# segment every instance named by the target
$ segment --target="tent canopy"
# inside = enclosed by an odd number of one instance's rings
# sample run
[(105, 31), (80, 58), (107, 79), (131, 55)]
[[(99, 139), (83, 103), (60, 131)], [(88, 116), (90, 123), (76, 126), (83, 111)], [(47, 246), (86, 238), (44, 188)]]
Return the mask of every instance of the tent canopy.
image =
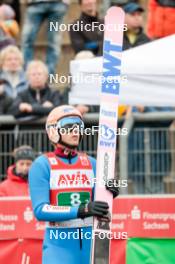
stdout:
[[(165, 38), (159, 39), (132, 49), (122, 52), (122, 65), (121, 69), (122, 75), (121, 80), (119, 100), (120, 104), (131, 105), (158, 106), (175, 106), (175, 35), (172, 35)], [(70, 69), (72, 76), (72, 88), (69, 97), (70, 103), (75, 104), (79, 103), (86, 104), (99, 104), (100, 99), (99, 98), (101, 86), (102, 64), (102, 56), (94, 59), (71, 61)]]

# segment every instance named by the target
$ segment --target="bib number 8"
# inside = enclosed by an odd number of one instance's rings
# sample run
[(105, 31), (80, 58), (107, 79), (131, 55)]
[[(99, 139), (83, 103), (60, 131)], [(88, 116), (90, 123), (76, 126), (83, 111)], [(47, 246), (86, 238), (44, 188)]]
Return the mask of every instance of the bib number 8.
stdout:
[(71, 201), (70, 202), (72, 206), (76, 206), (81, 204), (80, 195), (79, 193), (72, 193), (70, 196)]
[(57, 205), (62, 206), (79, 206), (81, 204), (85, 204), (89, 202), (90, 200), (90, 192), (84, 191), (80, 191), (82, 192), (69, 192), (59, 193), (57, 196)]

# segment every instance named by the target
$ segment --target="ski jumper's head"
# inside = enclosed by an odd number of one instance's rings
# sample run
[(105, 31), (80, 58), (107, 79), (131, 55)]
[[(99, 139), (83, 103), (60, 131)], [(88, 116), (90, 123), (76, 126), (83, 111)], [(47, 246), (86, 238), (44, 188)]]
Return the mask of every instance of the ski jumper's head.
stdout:
[(84, 127), (84, 125), (81, 114), (75, 107), (67, 105), (63, 105), (55, 108), (50, 112), (47, 118), (46, 123), (46, 129), (49, 139), (55, 147), (59, 147), (60, 146), (64, 148), (74, 149), (76, 150), (82, 138), (82, 134)]

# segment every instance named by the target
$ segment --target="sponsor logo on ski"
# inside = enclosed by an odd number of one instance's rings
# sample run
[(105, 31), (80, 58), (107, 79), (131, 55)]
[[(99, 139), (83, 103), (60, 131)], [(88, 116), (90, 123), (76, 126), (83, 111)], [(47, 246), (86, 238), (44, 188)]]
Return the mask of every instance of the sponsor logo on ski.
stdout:
[(106, 183), (107, 178), (108, 180), (109, 168), (109, 156), (107, 152), (105, 152), (104, 157), (104, 164), (103, 175), (103, 179)]
[(113, 130), (114, 129), (112, 129), (106, 125), (104, 123), (103, 126), (102, 124), (100, 128), (101, 134), (101, 136), (103, 139), (108, 141), (109, 140), (110, 141), (115, 139), (115, 134)]
[[(111, 55), (114, 53), (121, 53), (122, 51), (122, 46), (112, 44), (110, 40), (106, 40), (105, 42), (104, 40), (104, 61), (103, 66), (104, 70), (103, 75), (105, 79), (105, 80), (102, 84), (102, 93), (106, 93), (118, 95), (119, 93), (119, 85), (121, 85), (117, 82), (116, 81), (117, 76), (120, 76), (121, 59), (115, 55)], [(109, 77), (110, 75), (111, 82), (108, 81)]]
[(108, 110), (102, 108), (101, 111), (101, 113), (102, 115), (107, 117), (116, 118), (117, 114), (116, 111), (112, 111)]
[(115, 148), (115, 142), (116, 134), (114, 130), (108, 126), (104, 124), (103, 123), (100, 127), (100, 135), (101, 137), (100, 142), (100, 146), (110, 148)]

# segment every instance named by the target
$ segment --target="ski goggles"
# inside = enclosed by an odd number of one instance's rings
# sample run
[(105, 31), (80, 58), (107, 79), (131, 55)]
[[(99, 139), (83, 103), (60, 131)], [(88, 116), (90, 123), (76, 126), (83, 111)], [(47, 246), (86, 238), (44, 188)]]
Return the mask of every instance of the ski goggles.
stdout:
[(60, 119), (57, 123), (57, 129), (61, 129), (65, 131), (66, 133), (71, 132), (75, 129), (79, 131), (79, 132), (83, 130), (84, 128), (84, 123), (81, 119), (81, 118), (73, 116), (71, 117), (67, 117)]

